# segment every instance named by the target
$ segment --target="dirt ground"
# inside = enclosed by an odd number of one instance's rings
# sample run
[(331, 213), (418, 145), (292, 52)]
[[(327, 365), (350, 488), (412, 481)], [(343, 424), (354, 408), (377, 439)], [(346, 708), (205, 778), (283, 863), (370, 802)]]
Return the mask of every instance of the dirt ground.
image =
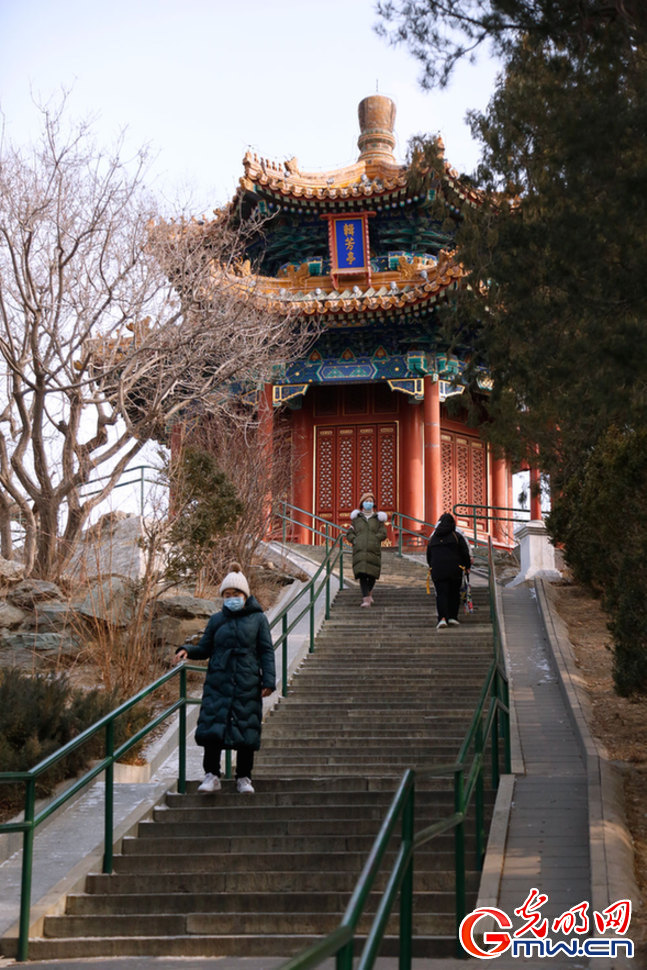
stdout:
[(636, 946), (636, 966), (647, 966), (647, 819), (647, 705), (644, 698), (623, 698), (614, 693), (612, 675), (612, 651), (606, 616), (599, 602), (580, 587), (565, 581), (550, 586), (550, 593), (558, 613), (566, 625), (575, 654), (575, 661), (584, 678), (591, 703), (590, 733), (605, 747), (609, 758), (623, 770), (627, 823), (634, 842), (634, 870), (642, 900), (632, 900), (633, 914), (629, 936)]

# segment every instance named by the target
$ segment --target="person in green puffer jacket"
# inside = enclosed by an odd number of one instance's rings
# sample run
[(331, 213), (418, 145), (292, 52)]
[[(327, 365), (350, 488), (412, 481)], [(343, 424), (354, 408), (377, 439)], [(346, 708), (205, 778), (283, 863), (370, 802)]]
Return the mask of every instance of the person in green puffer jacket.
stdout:
[(355, 578), (359, 581), (362, 594), (362, 607), (370, 607), (374, 602), (372, 592), (376, 581), (381, 575), (381, 545), (387, 536), (386, 524), (387, 518), (386, 513), (376, 511), (375, 496), (370, 491), (360, 497), (359, 509), (351, 511), (351, 526), (346, 535), (347, 540), (353, 545), (353, 570)]
[(275, 689), (275, 665), (274, 650), (268, 621), (259, 603), (250, 593), (248, 581), (235, 562), (221, 584), (220, 593), (223, 598), (223, 610), (212, 615), (197, 646), (186, 644), (176, 650), (176, 661), (202, 659), (209, 659), (195, 738), (198, 745), (204, 748), (203, 764), (205, 777), (198, 790), (202, 792), (220, 791), (221, 755), (223, 749), (233, 749), (237, 752), (236, 765), (237, 792), (254, 794), (251, 778), (255, 751), (260, 748), (262, 716), (262, 698), (270, 695)]

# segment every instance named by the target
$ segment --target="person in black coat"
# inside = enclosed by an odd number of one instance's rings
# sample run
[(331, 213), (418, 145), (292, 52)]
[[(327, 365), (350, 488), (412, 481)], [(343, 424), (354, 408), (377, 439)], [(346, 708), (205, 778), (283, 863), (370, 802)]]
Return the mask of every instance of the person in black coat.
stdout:
[(275, 663), (274, 650), (268, 621), (258, 601), (250, 594), (249, 585), (238, 564), (234, 563), (221, 583), (220, 592), (223, 597), (223, 610), (212, 615), (198, 644), (194, 646), (187, 644), (176, 650), (176, 662), (188, 659), (209, 659), (195, 738), (196, 743), (204, 748), (203, 764), (205, 777), (198, 790), (202, 792), (220, 791), (221, 755), (223, 748), (236, 750), (236, 775), (238, 792), (254, 794), (251, 778), (255, 751), (260, 747), (262, 715), (262, 698), (270, 695), (275, 689)]
[(457, 626), (460, 600), (460, 593), (463, 571), (469, 572), (471, 561), (469, 548), (465, 539), (456, 529), (456, 522), (451, 514), (445, 513), (440, 518), (427, 546), (427, 561), (431, 571), (431, 577), (435, 588), (438, 620), (437, 629), (441, 629), (449, 625)]

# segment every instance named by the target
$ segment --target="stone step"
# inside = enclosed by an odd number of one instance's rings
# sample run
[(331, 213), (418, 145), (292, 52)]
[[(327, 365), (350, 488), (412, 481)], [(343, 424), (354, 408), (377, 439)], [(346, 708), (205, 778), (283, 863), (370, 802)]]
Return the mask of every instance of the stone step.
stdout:
[[(188, 880), (186, 872), (169, 871), (164, 874), (163, 885), (166, 892), (182, 893), (187, 891), (229, 893), (266, 892), (280, 894), (286, 892), (308, 893), (313, 892), (352, 893), (360, 870), (345, 870), (325, 871), (322, 884), (322, 870), (294, 870), (278, 869), (255, 872), (252, 885), (249, 871), (225, 872), (216, 866), (213, 871), (198, 871), (191, 873)], [(86, 892), (116, 895), (157, 893), (160, 889), (159, 872), (120, 872), (109, 875), (101, 873), (91, 874), (87, 877)], [(414, 870), (414, 884), (416, 892), (453, 892), (455, 876), (453, 862), (447, 869), (437, 866), (430, 871)], [(467, 892), (473, 893), (477, 890), (480, 877), (478, 873), (468, 871), (466, 877)], [(376, 878), (374, 885), (375, 892), (383, 892), (389, 874), (383, 870)]]
[[(125, 856), (131, 853), (173, 855), (203, 851), (211, 854), (221, 852), (232, 853), (241, 851), (274, 853), (293, 852), (343, 852), (350, 849), (363, 852), (367, 855), (380, 828), (381, 819), (358, 820), (354, 819), (352, 835), (345, 835), (341, 828), (348, 832), (348, 820), (344, 820), (345, 824), (332, 826), (323, 820), (317, 824), (312, 822), (299, 826), (292, 824), (298, 831), (276, 832), (276, 827), (267, 826), (258, 834), (254, 834), (256, 828), (251, 824), (248, 830), (235, 823), (219, 823), (215, 834), (212, 826), (180, 832), (179, 826), (158, 831), (147, 838), (142, 831), (138, 837), (124, 838), (122, 852)], [(446, 834), (434, 840), (434, 844), (446, 851), (453, 846), (453, 835)]]
[[(257, 825), (259, 835), (270, 837), (274, 834), (291, 834), (295, 835), (306, 834), (311, 830), (315, 835), (319, 827), (332, 830), (354, 821), (370, 822), (383, 819), (386, 806), (330, 806), (317, 812), (304, 812), (299, 816), (288, 806), (270, 806), (259, 816), (218, 807), (213, 796), (206, 796), (213, 806), (198, 807), (184, 810), (185, 816), (181, 815), (179, 810), (170, 809), (164, 813), (156, 812), (152, 823), (140, 823), (140, 837), (151, 837), (151, 830), (156, 832), (156, 826), (175, 827), (174, 834), (184, 831), (181, 826), (186, 826), (187, 836), (193, 831), (189, 826), (203, 826), (219, 833), (235, 835)], [(449, 786), (446, 793), (438, 792), (439, 797), (445, 797), (445, 803), (435, 808), (416, 812), (416, 817), (421, 823), (428, 824), (450, 814), (453, 807), (450, 798)], [(361, 827), (352, 831), (361, 831)]]
[(301, 736), (295, 737), (293, 726), (287, 723), (283, 724), (283, 719), (272, 722), (268, 720), (263, 729), (263, 738), (267, 741), (270, 737), (274, 740), (283, 739), (287, 742), (308, 744), (313, 740), (327, 741), (333, 745), (339, 738), (340, 743), (346, 739), (384, 744), (391, 740), (395, 742), (403, 736), (412, 740), (443, 736), (462, 740), (464, 736), (465, 720), (461, 714), (447, 714), (445, 719), (442, 713), (438, 713), (434, 718), (426, 717), (420, 723), (410, 722), (405, 729), (400, 726), (401, 722), (396, 726), (389, 722), (376, 724), (370, 727), (357, 724), (348, 727), (343, 725), (344, 731), (335, 730), (335, 726), (323, 720), (303, 728)]
[[(133, 956), (138, 957), (205, 957), (218, 958), (223, 956), (288, 958), (297, 954), (318, 940), (319, 936), (290, 934), (246, 935), (237, 933), (230, 936), (203, 936), (197, 935), (153, 937), (140, 936), (126, 937), (84, 937), (78, 938), (36, 939), (30, 942), (30, 960), (93, 959), (103, 957)], [(419, 936), (413, 938), (412, 953), (413, 957), (449, 957), (455, 953), (456, 942), (453, 936)], [(383, 940), (380, 952), (383, 956), (397, 956), (399, 949), (398, 937), (387, 937)], [(7, 956), (15, 957), (17, 953), (16, 941), (6, 941)], [(357, 951), (363, 942), (360, 935), (357, 940)]]
[[(228, 914), (207, 912), (144, 914), (122, 914), (75, 916), (69, 915), (45, 918), (44, 937), (59, 936), (92, 938), (99, 937), (166, 936), (170, 937), (183, 935), (226, 936), (237, 933), (243, 936), (253, 934), (293, 934), (322, 936), (337, 928), (343, 916), (343, 910), (337, 913), (321, 913), (315, 910), (305, 913), (257, 913), (241, 912)], [(413, 928), (416, 935), (448, 934), (453, 930), (455, 914), (427, 913), (413, 915)], [(359, 933), (366, 934), (371, 927), (372, 916), (364, 916), (357, 925)], [(387, 925), (391, 934), (397, 932), (399, 917), (396, 912)]]
[[(134, 850), (127, 855), (117, 855), (114, 860), (114, 873), (149, 874), (249, 873), (250, 890), (257, 875), (267, 872), (275, 872), (280, 865), (280, 870), (298, 873), (315, 869), (320, 872), (323, 887), (330, 872), (350, 872), (359, 875), (366, 860), (366, 852), (347, 850), (336, 852), (321, 851), (287, 852), (282, 853), (262, 852), (255, 853), (243, 852), (224, 858), (219, 853), (208, 853), (200, 849), (183, 855), (167, 853), (154, 855)], [(432, 872), (438, 867), (449, 869), (453, 864), (453, 848), (441, 848), (427, 851), (423, 849), (416, 853), (416, 871), (420, 874), (426, 871)]]
[[(426, 736), (414, 737), (405, 732), (398, 735), (391, 735), (387, 738), (381, 738), (374, 733), (366, 734), (362, 740), (361, 751), (374, 755), (389, 756), (393, 753), (405, 751), (427, 754), (431, 745), (440, 744), (446, 748), (450, 746), (454, 752), (458, 750), (464, 735), (456, 731), (439, 735), (429, 730)], [(315, 753), (320, 754), (326, 753), (335, 756), (347, 753), (358, 753), (357, 735), (350, 731), (348, 736), (331, 734), (323, 737), (317, 737), (305, 732), (299, 739), (292, 732), (282, 740), (280, 747), (273, 748), (268, 745), (268, 750), (261, 750), (257, 756), (258, 763), (276, 754), (296, 752), (303, 754)], [(271, 738), (276, 738), (276, 734), (272, 734)]]
[[(193, 892), (177, 893), (159, 893), (112, 895), (70, 894), (67, 898), (67, 915), (106, 915), (122, 911), (133, 914), (182, 913), (281, 913), (288, 914), (305, 912), (328, 913), (343, 913), (348, 903), (348, 895), (344, 893), (314, 892), (306, 895), (299, 893), (237, 893)], [(417, 891), (413, 899), (413, 912), (424, 913), (438, 912), (446, 914), (454, 912), (455, 901), (453, 892), (426, 893)], [(374, 913), (381, 898), (377, 892), (368, 897), (367, 912)]]
[[(285, 708), (294, 707), (295, 709), (313, 707), (313, 716), (317, 713), (342, 710), (344, 715), (350, 717), (364, 717), (367, 709), (381, 712), (381, 716), (385, 717), (391, 712), (400, 712), (401, 706), (395, 701), (376, 707), (379, 700), (379, 692), (377, 688), (373, 697), (365, 695), (344, 696), (337, 700), (331, 696), (332, 688), (330, 692), (319, 699), (311, 697), (309, 692), (296, 692), (288, 698), (283, 699), (281, 706)], [(448, 707), (455, 701), (462, 700), (469, 705), (469, 698), (465, 698), (466, 689), (458, 685), (446, 690), (429, 691), (423, 699), (412, 699), (404, 704), (407, 718), (415, 711), (421, 716), (425, 714), (436, 699), (444, 701)]]
[[(308, 778), (298, 782), (282, 778), (259, 779), (254, 798), (247, 798), (236, 793), (234, 781), (230, 779), (222, 779), (223, 789), (216, 797), (198, 792), (199, 781), (187, 781), (187, 793), (168, 792), (165, 797), (165, 803), (157, 808), (157, 813), (173, 809), (189, 811), (198, 808), (212, 813), (226, 810), (241, 816), (245, 814), (263, 814), (272, 807), (287, 808), (306, 815), (327, 811), (330, 806), (337, 808), (356, 807), (361, 808), (374, 806), (381, 808), (389, 805), (398, 785), (385, 788), (368, 784), (371, 779), (356, 776), (352, 778), (336, 776), (329, 778)], [(425, 790), (422, 779), (417, 779), (416, 788), (417, 793), (416, 810), (422, 812), (443, 804), (447, 796), (441, 793), (430, 793)]]
[[(266, 750), (259, 755), (255, 767), (254, 778), (266, 777), (273, 772), (278, 773), (277, 768), (279, 764), (287, 767), (292, 764), (311, 765), (310, 775), (322, 776), (322, 770), (328, 775), (335, 775), (334, 766), (338, 765), (340, 769), (339, 774), (347, 775), (345, 767), (352, 764), (356, 772), (373, 776), (376, 768), (382, 763), (391, 774), (394, 770), (400, 778), (408, 764), (421, 774), (433, 770), (436, 766), (454, 762), (460, 746), (454, 744), (436, 748), (431, 746), (427, 751), (410, 752), (405, 745), (398, 747), (384, 748), (381, 754), (374, 753), (363, 756), (359, 747), (354, 754), (341, 751), (337, 753), (313, 752), (294, 750)], [(362, 764), (367, 768), (364, 772)]]

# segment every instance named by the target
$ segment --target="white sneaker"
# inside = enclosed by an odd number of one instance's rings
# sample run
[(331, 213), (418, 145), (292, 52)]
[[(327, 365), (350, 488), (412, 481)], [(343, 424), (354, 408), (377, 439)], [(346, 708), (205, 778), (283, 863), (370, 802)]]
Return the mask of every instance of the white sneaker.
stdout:
[(253, 786), (249, 777), (242, 777), (237, 780), (237, 792), (240, 793), (252, 794), (256, 792)]
[(211, 773), (207, 773), (203, 781), (198, 788), (199, 792), (213, 793), (221, 790), (221, 782), (219, 777)]
[(456, 626), (460, 625), (458, 620), (453, 618), (448, 620), (448, 624), (452, 626)]
[(443, 617), (438, 623), (436, 629), (441, 629), (447, 627), (447, 623), (445, 619)]

